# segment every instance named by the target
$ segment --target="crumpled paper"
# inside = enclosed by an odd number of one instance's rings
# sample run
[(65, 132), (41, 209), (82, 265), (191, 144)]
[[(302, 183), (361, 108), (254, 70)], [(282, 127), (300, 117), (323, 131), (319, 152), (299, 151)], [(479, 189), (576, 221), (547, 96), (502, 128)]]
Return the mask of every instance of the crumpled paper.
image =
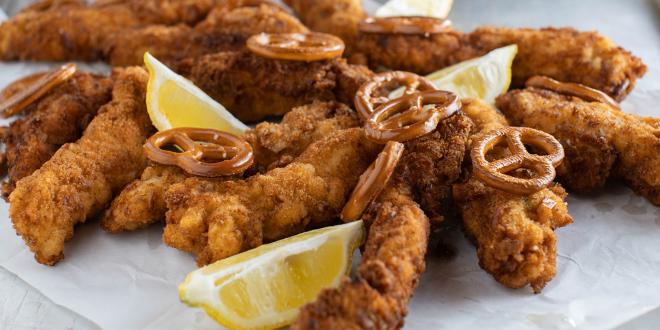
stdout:
[[(478, 267), (475, 249), (466, 240), (456, 223), (447, 225), (440, 234), (443, 250), (430, 248), (426, 271), (410, 305), (406, 325), (408, 329), (471, 329), (475, 328), (530, 329), (597, 329), (612, 328), (660, 306), (660, 210), (619, 183), (613, 183), (604, 190), (587, 196), (571, 195), (568, 200), (570, 212), (576, 222), (557, 231), (558, 243), (557, 277), (539, 294), (534, 296), (529, 289), (513, 290), (502, 287)], [(192, 256), (166, 246), (162, 243), (160, 226), (133, 233), (114, 235), (104, 233), (94, 219), (77, 227), (74, 239), (66, 244), (66, 258), (54, 267), (43, 266), (35, 262), (32, 254), (15, 234), (8, 216), (8, 204), (0, 200), (0, 265), (15, 274), (56, 303), (73, 311), (105, 329), (218, 329), (217, 325), (200, 310), (189, 308), (179, 302), (176, 287), (188, 272), (196, 268)], [(645, 90), (637, 88), (622, 105), (625, 111), (637, 114), (659, 116), (660, 89)], [(21, 76), (55, 66), (47, 63), (0, 63), (0, 89)], [(107, 72), (108, 67), (99, 63), (82, 68)], [(644, 79), (660, 81), (659, 76), (648, 76)]]

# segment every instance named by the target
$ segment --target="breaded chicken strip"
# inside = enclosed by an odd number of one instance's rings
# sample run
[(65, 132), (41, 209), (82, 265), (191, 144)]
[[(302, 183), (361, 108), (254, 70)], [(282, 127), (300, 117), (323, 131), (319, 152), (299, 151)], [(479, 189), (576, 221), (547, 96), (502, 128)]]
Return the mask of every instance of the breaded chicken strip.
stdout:
[[(332, 102), (314, 102), (314, 103), (294, 109), (286, 115), (280, 123), (273, 123), (265, 122), (257, 125), (255, 129), (248, 131), (244, 137), (253, 147), (255, 158), (254, 169), (249, 172), (257, 171), (263, 173), (272, 168), (285, 166), (302, 153), (312, 142), (320, 140), (338, 130), (358, 126), (357, 114), (344, 104)], [(125, 188), (118, 197), (114, 199), (111, 206), (106, 212), (101, 224), (105, 230), (115, 233), (136, 230), (165, 219), (166, 208), (164, 196), (170, 186), (182, 182), (191, 176), (177, 167), (153, 164), (145, 170), (140, 179), (136, 180)]]
[(411, 186), (413, 199), (419, 204), (432, 223), (438, 223), (442, 221), (450, 208), (451, 198), (451, 185), (461, 176), (461, 166), (467, 146), (467, 140), (473, 126), (472, 121), (460, 112), (441, 122), (437, 129), (431, 133), (405, 143), (405, 150), (398, 170)]
[[(469, 44), (483, 54), (489, 50), (516, 43), (519, 47), (518, 53), (514, 62), (512, 82), (515, 86), (522, 86), (531, 76), (540, 75), (552, 77), (561, 81), (577, 82), (601, 90), (617, 100), (621, 100), (633, 90), (636, 81), (646, 73), (647, 69), (641, 60), (617, 45), (610, 39), (596, 32), (580, 32), (571, 28), (519, 29), (486, 27), (477, 29), (469, 35)], [(473, 57), (469, 54), (465, 59)]]
[(82, 0), (40, 0), (28, 5), (19, 11), (18, 13), (33, 12), (41, 12), (45, 11), (52, 10), (59, 7), (83, 7), (86, 5), (86, 1)]
[(636, 193), (645, 197), (655, 205), (660, 205), (660, 139), (652, 119), (645, 119), (625, 113), (620, 110), (599, 102), (587, 102), (575, 97), (567, 96), (550, 91), (534, 88), (512, 91), (498, 98), (497, 105), (515, 125), (532, 127), (554, 135), (562, 144), (566, 152), (566, 158), (558, 171), (559, 178), (569, 187), (581, 191), (590, 191), (601, 187), (610, 176), (621, 177)]
[(354, 96), (360, 86), (371, 78), (372, 72), (365, 67), (347, 64), (343, 58), (312, 62), (303, 62), (271, 59), (255, 55), (248, 51), (225, 52), (204, 56), (193, 61), (187, 72), (181, 72), (240, 119), (244, 121), (256, 121), (271, 116), (279, 116), (298, 106), (310, 103), (315, 100), (324, 101), (337, 101), (352, 105)]
[(37, 171), (19, 181), (10, 197), (10, 215), (16, 231), (34, 253), (37, 261), (44, 264), (53, 265), (63, 257), (64, 242), (73, 236), (74, 226), (96, 215), (106, 208), (113, 196), (140, 174), (146, 166), (146, 160), (142, 150), (143, 141), (154, 131), (145, 108), (145, 92), (148, 75), (143, 68), (128, 68), (115, 71), (112, 101), (101, 108), (82, 136), (77, 142), (64, 145)]
[(360, 54), (357, 58), (366, 60), (370, 67), (385, 67), (398, 70), (404, 70), (425, 74), (441, 69), (448, 65), (483, 55), (494, 49), (513, 44), (518, 44), (518, 52), (513, 65), (513, 86), (522, 86), (527, 79), (536, 75), (543, 75), (562, 81), (580, 83), (601, 90), (616, 99), (621, 101), (633, 89), (635, 82), (645, 74), (646, 67), (641, 60), (597, 32), (580, 32), (570, 28), (551, 28), (535, 29), (483, 27), (468, 34), (452, 31), (427, 36), (363, 33), (359, 34), (355, 47)]
[(319, 294), (315, 302), (303, 306), (297, 319), (291, 326), (291, 330), (312, 329), (340, 329), (344, 330), (373, 329), (398, 329), (402, 327), (407, 310), (407, 304), (425, 268), (425, 255), (427, 250), (430, 227), (429, 221), (417, 203), (413, 201), (411, 188), (398, 177), (393, 179), (364, 218), (371, 223), (361, 262), (354, 277), (344, 279), (338, 288), (326, 289)]
[[(27, 114), (23, 117), (11, 123), (3, 139), (7, 159), (8, 177), (2, 188), (3, 195), (7, 196), (12, 192), (17, 181), (31, 174), (52, 156), (63, 144), (76, 141), (96, 114), (99, 108), (111, 99), (112, 80), (107, 77), (78, 72), (66, 82), (56, 87), (24, 110)], [(26, 86), (20, 80), (18, 84), (10, 86), (6, 89), (6, 95), (18, 92)], [(24, 78), (29, 80), (42, 74), (38, 74)]]
[[(556, 237), (553, 230), (571, 223), (572, 219), (568, 212), (565, 200), (567, 194), (558, 183), (527, 196), (512, 194), (491, 187), (478, 180), (471, 172), (471, 165), (467, 163), (465, 171), (465, 182), (454, 185), (453, 195), (463, 219), (465, 233), (476, 245), (480, 266), (494, 277), (497, 281), (510, 288), (519, 288), (530, 285), (537, 294), (556, 274)], [(475, 100), (463, 107), (463, 111), (475, 122), (476, 128), (471, 139), (475, 140), (480, 136), (493, 130), (508, 126), (506, 119), (494, 108)], [(497, 147), (494, 152), (502, 156), (509, 152)]]
[(211, 9), (215, 0), (127, 0), (125, 1), (102, 1), (92, 5), (58, 4), (52, 5), (51, 1), (35, 5), (0, 25), (0, 60), (30, 60), (53, 61), (81, 60), (88, 61), (101, 59), (106, 39), (113, 34), (132, 28), (156, 24), (193, 24), (204, 18)]
[(165, 243), (178, 249), (196, 254), (198, 265), (205, 265), (268, 242), (299, 233), (310, 228), (326, 225), (337, 218), (359, 177), (383, 147), (367, 141), (361, 129), (353, 128), (336, 132), (322, 140), (315, 142), (295, 161), (283, 168), (276, 168), (263, 175), (259, 174), (243, 181), (215, 182), (199, 178), (191, 178), (170, 188), (166, 196), (168, 210), (164, 235)]
[(178, 167), (155, 164), (150, 164), (142, 173), (139, 179), (135, 180), (124, 188), (121, 192), (112, 202), (111, 206), (106, 210), (101, 222), (102, 228), (108, 232), (115, 233), (138, 230), (157, 222), (162, 221), (167, 210), (164, 199), (165, 193), (170, 186), (183, 181), (190, 176)]
[(371, 204), (362, 218), (369, 229), (363, 255), (355, 277), (343, 280), (339, 287), (322, 291), (316, 301), (303, 307), (300, 315), (291, 329), (397, 329), (402, 327), (409, 300), (425, 268), (425, 256), (428, 244), (430, 222), (415, 200), (430, 205), (435, 204), (431, 214), (440, 218), (448, 212), (447, 201), (451, 193), (451, 186), (459, 177), (472, 122), (460, 112), (443, 121), (433, 133), (405, 143), (404, 153), (389, 184), (375, 202)]
[(351, 48), (358, 33), (357, 28), (359, 23), (367, 17), (367, 15), (362, 6), (362, 0), (284, 0), (285, 3), (289, 5), (304, 24), (314, 31), (322, 32), (336, 35), (343, 39), (346, 43), (348, 52), (351, 53)]
[(142, 28), (128, 30), (122, 33), (115, 34), (106, 41), (105, 56), (111, 65), (115, 66), (138, 65), (142, 63), (144, 53), (149, 52), (160, 60), (175, 67), (178, 61), (188, 58), (193, 58), (221, 51), (236, 50), (244, 48), (245, 42), (250, 36), (263, 32), (270, 33), (305, 33), (309, 30), (294, 17), (290, 15), (280, 7), (265, 0), (261, 1), (261, 5), (254, 5), (254, 1), (238, 0), (223, 2), (212, 10), (206, 19), (194, 27), (183, 24), (174, 26), (160, 25), (153, 25)]
[(247, 132), (244, 137), (253, 147), (255, 158), (255, 167), (258, 172), (264, 173), (273, 168), (286, 166), (305, 151), (312, 143), (323, 139), (337, 131), (359, 126), (360, 122), (356, 112), (343, 103), (314, 101), (313, 103), (295, 108), (286, 114), (279, 123), (265, 122), (260, 123), (253, 129)]
[[(459, 52), (465, 53), (466, 46), (463, 42), (464, 34), (453, 29), (442, 33), (426, 35), (381, 34), (367, 33), (359, 33), (356, 39), (354, 47), (355, 51), (350, 58), (351, 63), (367, 65), (374, 70), (386, 69), (407, 71), (422, 74), (427, 74), (461, 61), (458, 59)], [(478, 56), (475, 51), (473, 58)], [(468, 46), (466, 50), (472, 50)]]

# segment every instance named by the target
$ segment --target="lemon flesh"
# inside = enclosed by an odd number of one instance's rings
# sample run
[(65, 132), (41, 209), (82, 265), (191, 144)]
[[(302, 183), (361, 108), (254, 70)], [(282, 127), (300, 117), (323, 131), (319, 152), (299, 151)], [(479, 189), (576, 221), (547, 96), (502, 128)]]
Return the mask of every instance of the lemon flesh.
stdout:
[(489, 103), (494, 103), (496, 97), (506, 92), (510, 86), (512, 75), (512, 67), (513, 61), (517, 53), (517, 45), (511, 45), (496, 49), (481, 57), (465, 61), (435, 72), (426, 77), (439, 89), (450, 91), (455, 93), (462, 98), (475, 98), (483, 100)]
[(337, 286), (344, 275), (350, 270), (352, 253), (363, 243), (365, 233), (362, 221), (350, 223), (311, 231), (253, 249), (191, 272), (179, 287), (180, 300), (191, 306), (203, 308), (208, 314), (225, 327), (233, 329), (272, 329), (288, 325), (297, 317), (300, 307), (309, 302), (314, 301), (321, 289)]
[(375, 16), (381, 17), (402, 16), (422, 16), (433, 17), (441, 19), (445, 19), (448, 15), (452, 7), (453, 0), (391, 0), (377, 9)]
[(190, 81), (174, 72), (150, 54), (145, 52), (144, 61), (150, 75), (146, 95), (148, 112), (154, 126), (160, 131), (180, 127), (210, 128), (238, 135), (241, 135), (249, 128), (236, 118), (219, 103), (215, 101)]

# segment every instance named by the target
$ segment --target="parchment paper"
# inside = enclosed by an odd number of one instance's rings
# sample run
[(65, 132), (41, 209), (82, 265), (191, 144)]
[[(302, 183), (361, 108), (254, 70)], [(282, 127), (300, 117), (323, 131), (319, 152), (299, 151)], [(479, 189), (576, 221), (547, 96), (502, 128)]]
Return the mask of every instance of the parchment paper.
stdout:
[[(570, 195), (568, 202), (575, 223), (557, 231), (559, 249), (557, 276), (540, 294), (534, 296), (529, 289), (512, 290), (502, 287), (478, 267), (474, 248), (466, 240), (455, 222), (448, 224), (438, 236), (442, 239), (442, 250), (432, 248), (429, 254), (427, 269), (412, 301), (405, 327), (411, 329), (473, 329), (477, 328), (526, 329), (530, 328), (553, 329), (598, 329), (611, 328), (660, 306), (660, 210), (615, 181), (603, 191), (587, 196)], [(55, 302), (85, 317), (105, 329), (218, 329), (217, 325), (201, 311), (186, 307), (178, 301), (176, 286), (195, 265), (191, 256), (166, 246), (161, 241), (162, 228), (158, 226), (131, 234), (111, 235), (103, 232), (94, 220), (77, 227), (74, 239), (66, 245), (66, 258), (54, 267), (43, 266), (35, 262), (32, 254), (15, 234), (8, 216), (8, 204), (0, 201), (0, 266), (14, 273)], [(632, 52), (648, 54), (651, 60), (644, 58), (651, 69), (644, 81), (622, 105), (625, 112), (659, 116), (660, 93), (657, 60), (660, 50), (656, 44), (651, 49), (639, 47)], [(0, 88), (23, 75), (55, 66), (47, 63), (0, 63)], [(96, 71), (108, 70), (106, 66), (99, 64), (86, 67)]]

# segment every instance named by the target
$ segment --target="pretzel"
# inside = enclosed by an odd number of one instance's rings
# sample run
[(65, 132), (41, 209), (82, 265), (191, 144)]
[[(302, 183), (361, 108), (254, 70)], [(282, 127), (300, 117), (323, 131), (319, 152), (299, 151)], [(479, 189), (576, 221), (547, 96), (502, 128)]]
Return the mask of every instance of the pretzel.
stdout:
[(380, 106), (365, 123), (365, 134), (367, 138), (377, 143), (385, 143), (392, 140), (402, 142), (419, 137), (434, 131), (441, 120), (450, 116), (460, 109), (460, 103), (458, 97), (450, 92), (436, 90), (427, 92), (415, 92), (390, 101)]
[(52, 89), (65, 82), (75, 74), (77, 68), (75, 64), (71, 63), (64, 65), (57, 70), (44, 75), (39, 75), (28, 78), (31, 79), (35, 78), (26, 88), (8, 98), (0, 103), (0, 113), (3, 118), (7, 118), (15, 115), (19, 113), (32, 103), (36, 101)]
[[(564, 151), (562, 145), (551, 135), (535, 129), (523, 127), (507, 127), (487, 133), (476, 141), (471, 151), (471, 155), (474, 172), (478, 179), (495, 188), (516, 194), (524, 195), (533, 193), (547, 187), (554, 179), (556, 174), (555, 169), (562, 161), (564, 157)], [(507, 157), (493, 161), (486, 160), (486, 156), (501, 140), (506, 140), (511, 155)], [(529, 169), (536, 175), (528, 179), (516, 177), (506, 174), (519, 168)], [(525, 144), (541, 149), (546, 155), (530, 154), (526, 149)]]
[[(144, 145), (144, 151), (149, 159), (160, 164), (178, 166), (190, 174), (207, 177), (225, 176), (239, 174), (243, 172), (252, 165), (254, 158), (252, 147), (243, 139), (231, 134), (211, 129), (195, 128), (176, 128), (156, 133), (150, 137)], [(163, 149), (168, 146), (175, 147), (179, 151), (174, 151)]]
[(375, 97), (374, 93), (382, 93), (384, 88), (387, 91), (391, 91), (401, 87), (405, 87), (404, 95), (413, 93), (417, 91), (432, 91), (436, 90), (435, 86), (427, 79), (413, 73), (401, 71), (391, 71), (375, 75), (369, 82), (362, 85), (356, 93), (354, 100), (355, 107), (358, 113), (363, 120), (367, 120), (373, 113), (374, 109), (391, 100), (386, 96)]
[(250, 37), (247, 41), (247, 48), (256, 54), (264, 57), (282, 60), (304, 61), (308, 62), (324, 60), (335, 58), (341, 56), (345, 48), (344, 42), (339, 38), (330, 34), (318, 33), (310, 33), (306, 34), (298, 33), (283, 33), (273, 34), (261, 33)]
[(358, 26), (359, 30), (364, 33), (387, 34), (428, 35), (442, 33), (451, 29), (452, 24), (450, 20), (445, 20), (431, 17), (415, 16), (396, 16), (394, 17), (370, 17), (361, 22)]
[(606, 104), (618, 109), (619, 107), (618, 102), (613, 99), (608, 95), (601, 91), (581, 84), (561, 82), (544, 76), (533, 76), (526, 81), (526, 87), (535, 87), (550, 90), (561, 94), (565, 94), (578, 97), (586, 101), (593, 101)]
[(378, 197), (389, 181), (404, 151), (404, 145), (398, 142), (390, 141), (385, 146), (383, 150), (377, 158), (361, 176), (340, 216), (342, 220), (346, 222), (358, 220), (369, 204)]

